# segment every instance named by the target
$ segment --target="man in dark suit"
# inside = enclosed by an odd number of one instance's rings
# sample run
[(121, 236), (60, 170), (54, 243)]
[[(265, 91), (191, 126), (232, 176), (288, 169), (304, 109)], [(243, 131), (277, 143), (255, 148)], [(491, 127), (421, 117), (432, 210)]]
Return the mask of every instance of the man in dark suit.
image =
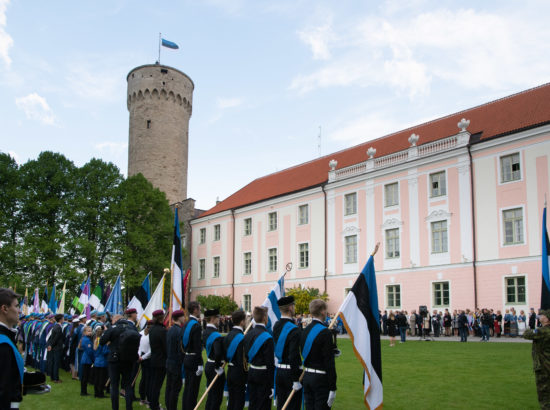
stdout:
[(267, 308), (263, 307), (255, 307), (253, 311), (253, 318), (255, 322), (254, 328), (248, 332), (243, 341), (245, 354), (249, 364), (248, 379), (250, 410), (270, 410), (273, 396), (274, 364), (274, 346), (273, 339), (266, 329), (266, 325), (268, 321)]
[(306, 409), (329, 409), (332, 405), (335, 399), (336, 393), (336, 386), (335, 353), (337, 351), (332, 332), (327, 328), (325, 321), (327, 314), (327, 303), (320, 299), (316, 299), (310, 302), (309, 310), (312, 317), (312, 321), (301, 334), (301, 348), (304, 359), (303, 365), (305, 374), (303, 380), (303, 384), (305, 404)]
[(179, 393), (182, 387), (182, 376), (181, 372), (184, 358), (182, 343), (182, 326), (185, 320), (184, 310), (177, 310), (172, 313), (172, 318), (174, 322), (173, 326), (168, 330), (166, 343), (167, 347), (166, 372), (166, 379), (165, 402), (167, 410), (177, 410)]
[(50, 376), (54, 383), (61, 383), (61, 380), (59, 378), (59, 367), (61, 363), (61, 355), (63, 351), (64, 343), (64, 338), (62, 326), (64, 321), (64, 314), (56, 314), (54, 318), (55, 318), (56, 323), (52, 329), (50, 337), (47, 343), (47, 350), (49, 355), (51, 355), (51, 371)]
[(244, 311), (240, 309), (232, 313), (232, 320), (233, 326), (230, 332), (224, 339), (224, 349), (228, 365), (227, 377), (228, 397), (228, 401), (227, 410), (243, 410), (245, 403), (245, 390), (247, 373), (244, 361), (243, 350), (244, 329), (246, 320), (246, 315)]
[(207, 354), (207, 362), (205, 365), (206, 385), (210, 386), (217, 374), (217, 379), (208, 394), (205, 410), (216, 410), (220, 408), (223, 397), (223, 393), (225, 382), (225, 376), (223, 367), (224, 363), (225, 355), (223, 347), (223, 338), (218, 331), (220, 318), (218, 309), (205, 310), (205, 317), (207, 321), (207, 325), (202, 335), (202, 342)]
[(185, 385), (182, 399), (183, 409), (192, 409), (196, 406), (201, 377), (203, 372), (202, 345), (201, 337), (202, 333), (200, 315), (200, 304), (195, 301), (191, 301), (188, 306), (189, 317), (182, 330), (183, 334), (182, 341), (185, 353), (184, 361), (185, 379)]
[(164, 314), (164, 310), (160, 309), (153, 312), (153, 322), (154, 322), (149, 334), (149, 338), (151, 351), (151, 381), (149, 390), (150, 392), (149, 396), (150, 406), (151, 410), (159, 410), (159, 400), (160, 392), (166, 373), (166, 362), (167, 358), (166, 343), (166, 337), (167, 331), (163, 324)]
[[(299, 381), (301, 373), (300, 338), (301, 332), (294, 322), (295, 308), (295, 301), (293, 296), (287, 296), (279, 299), (277, 303), (281, 314), (281, 319), (273, 326), (273, 333), (275, 348), (275, 354), (277, 358), (276, 381), (276, 394), (277, 410), (282, 409), (289, 395), (293, 389), (297, 391), (303, 387)], [(287, 407), (290, 410), (299, 410), (301, 407), (301, 394), (295, 393), (291, 401)]]

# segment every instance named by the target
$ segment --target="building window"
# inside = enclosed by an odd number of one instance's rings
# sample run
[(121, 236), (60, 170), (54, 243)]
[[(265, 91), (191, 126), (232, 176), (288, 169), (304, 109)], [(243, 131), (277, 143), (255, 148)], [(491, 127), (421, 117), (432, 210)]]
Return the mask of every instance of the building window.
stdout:
[(398, 185), (397, 181), (396, 183), (388, 184), (384, 186), (385, 202), (385, 207), (395, 206), (399, 204)]
[(357, 194), (355, 193), (351, 193), (344, 196), (345, 203), (345, 215), (352, 215), (357, 213)]
[(244, 223), (243, 230), (244, 236), (248, 236), (252, 234), (252, 219), (250, 218), (246, 218), (245, 220), (244, 218)]
[(449, 282), (433, 282), (433, 307), (449, 307)]
[(516, 208), (503, 211), (504, 244), (505, 245), (511, 245), (516, 244), (523, 243), (523, 223), (522, 208)]
[(249, 295), (243, 295), (243, 308), (245, 312), (251, 312), (251, 295), (247, 294)]
[(430, 192), (431, 197), (446, 196), (446, 184), (445, 171), (430, 174)]
[(308, 205), (303, 205), (299, 206), (299, 225), (309, 224), (309, 212)]
[(214, 241), (216, 241), (220, 240), (221, 234), (221, 226), (218, 224), (214, 226)]
[(181, 244), (182, 248), (187, 248), (187, 235), (184, 234), (181, 238)]
[(356, 263), (357, 261), (357, 235), (352, 235), (350, 236), (346, 236), (345, 239), (345, 263)]
[(272, 248), (268, 250), (269, 272), (273, 272), (277, 271), (277, 250), (276, 248)]
[(205, 279), (205, 259), (200, 259), (199, 262), (199, 279)]
[(386, 288), (386, 292), (387, 308), (392, 309), (397, 309), (401, 308), (400, 287), (400, 285), (387, 285)]
[(299, 266), (301, 268), (308, 268), (309, 266), (309, 244), (307, 243), (303, 243), (299, 245), (299, 261), (300, 259)]
[(521, 179), (520, 160), (519, 152), (511, 155), (504, 156), (500, 158), (501, 172), (501, 181), (502, 183), (514, 181)]
[(243, 260), (244, 268), (244, 275), (250, 275), (251, 273), (251, 266), (252, 262), (251, 257), (251, 252), (248, 252), (244, 253), (244, 262)]
[(443, 221), (431, 222), (432, 240), (432, 253), (443, 253), (448, 252), (447, 227), (447, 220)]
[(200, 231), (200, 244), (204, 244), (206, 241), (206, 228), (201, 228)]
[(277, 214), (276, 212), (272, 212), (268, 214), (268, 229), (269, 231), (273, 231), (277, 229)]
[(400, 254), (399, 243), (399, 228), (391, 229), (386, 230), (386, 258), (399, 258)]
[(507, 304), (525, 304), (526, 300), (525, 276), (519, 276), (517, 277), (511, 277), (505, 278), (507, 300), (506, 298)]
[(220, 257), (214, 257), (213, 260), (213, 276), (214, 278), (218, 278), (220, 273)]

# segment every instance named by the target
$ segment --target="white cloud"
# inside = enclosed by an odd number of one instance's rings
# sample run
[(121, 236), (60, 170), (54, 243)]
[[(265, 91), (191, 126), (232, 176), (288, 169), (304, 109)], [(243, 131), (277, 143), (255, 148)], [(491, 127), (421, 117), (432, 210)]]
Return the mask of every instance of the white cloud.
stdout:
[(13, 40), (9, 34), (5, 31), (6, 23), (7, 23), (6, 12), (7, 7), (9, 4), (10, 0), (0, 0), (0, 59), (3, 60), (5, 65), (9, 67), (11, 63), (11, 59), (9, 56), (9, 50), (13, 44)]
[[(530, 10), (518, 10), (512, 14), (507, 9), (494, 10), (490, 12), (467, 9), (439, 9), (419, 13), (415, 16), (405, 13), (391, 13), (362, 16), (354, 24), (345, 20), (332, 27), (334, 33), (331, 38), (330, 61), (321, 63), (314, 72), (298, 74), (291, 82), (290, 89), (304, 93), (320, 88), (338, 86), (389, 86), (396, 91), (403, 92), (413, 99), (417, 96), (429, 94), (431, 82), (436, 80), (449, 82), (451, 87), (473, 88), (484, 87), (496, 90), (513, 86), (524, 87), (548, 81), (547, 62), (550, 27), (541, 19), (534, 19)], [(322, 42), (318, 40), (317, 56), (324, 56)], [(313, 47), (311, 38), (301, 36), (302, 41)], [(540, 10), (536, 13), (544, 13), (549, 10)]]
[[(69, 86), (75, 94), (87, 99), (93, 99), (105, 101), (116, 101), (125, 95), (125, 91), (120, 90), (124, 83), (119, 79), (124, 78), (127, 67), (122, 68), (122, 66), (118, 67), (106, 68), (104, 64), (99, 64), (95, 66), (88, 62), (74, 62), (69, 67), (70, 73), (66, 78)], [(89, 56), (87, 60), (93, 60), (93, 57)]]
[(393, 120), (383, 113), (377, 112), (372, 112), (367, 115), (355, 119), (345, 124), (338, 128), (333, 132), (328, 135), (329, 139), (336, 141), (342, 141), (350, 145), (354, 145), (378, 138), (389, 134), (401, 129), (404, 129), (412, 125), (398, 121)]
[(32, 93), (24, 97), (15, 98), (16, 106), (20, 109), (24, 111), (27, 119), (36, 120), (47, 125), (55, 125), (55, 117), (45, 98), (44, 98), (36, 93)]
[(238, 106), (242, 105), (243, 101), (241, 98), (226, 98), (218, 97), (217, 100), (217, 104), (218, 108), (223, 109), (238, 107)]
[(298, 32), (298, 34), (301, 40), (310, 47), (313, 54), (313, 58), (317, 60), (328, 60), (331, 56), (330, 47), (333, 41), (335, 41), (335, 36), (332, 27), (332, 19), (329, 14), (326, 22), (321, 25), (309, 27)]
[(122, 155), (127, 153), (128, 143), (124, 143), (107, 141), (108, 142), (103, 142), (95, 145), (95, 148), (100, 151), (107, 152), (112, 155)]

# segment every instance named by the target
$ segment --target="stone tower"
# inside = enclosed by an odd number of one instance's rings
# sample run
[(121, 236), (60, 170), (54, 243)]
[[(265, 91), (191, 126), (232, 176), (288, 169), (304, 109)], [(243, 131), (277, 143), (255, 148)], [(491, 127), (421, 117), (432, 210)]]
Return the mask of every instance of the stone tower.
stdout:
[(135, 67), (128, 75), (127, 104), (129, 115), (128, 177), (141, 172), (154, 186), (164, 192), (171, 205), (184, 201), (187, 197), (188, 143), (189, 122), (192, 112), (192, 96), (195, 83), (184, 73), (171, 67), (158, 64)]

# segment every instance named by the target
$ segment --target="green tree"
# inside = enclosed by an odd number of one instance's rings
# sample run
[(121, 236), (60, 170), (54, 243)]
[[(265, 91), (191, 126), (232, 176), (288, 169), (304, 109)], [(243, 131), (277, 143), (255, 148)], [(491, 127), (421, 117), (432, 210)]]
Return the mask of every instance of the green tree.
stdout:
[(309, 314), (309, 304), (312, 300), (317, 299), (321, 299), (325, 301), (329, 301), (329, 297), (326, 292), (320, 293), (319, 289), (315, 288), (303, 287), (300, 284), (298, 287), (288, 288), (287, 287), (286, 292), (287, 296), (293, 295), (295, 299), (295, 306), (296, 314)]
[(219, 309), (221, 315), (229, 315), (238, 309), (238, 305), (229, 295), (225, 296), (211, 295), (204, 296), (204, 295), (197, 296), (197, 300), (200, 304), (203, 312), (208, 309)]
[(165, 194), (156, 188), (141, 174), (137, 174), (128, 178), (119, 185), (119, 201), (115, 212), (122, 222), (122, 234), (119, 238), (120, 257), (123, 267), (124, 282), (127, 289), (132, 289), (138, 287), (146, 274), (151, 271), (157, 280), (162, 276), (163, 268), (170, 265), (173, 229), (173, 216), (166, 198)]

